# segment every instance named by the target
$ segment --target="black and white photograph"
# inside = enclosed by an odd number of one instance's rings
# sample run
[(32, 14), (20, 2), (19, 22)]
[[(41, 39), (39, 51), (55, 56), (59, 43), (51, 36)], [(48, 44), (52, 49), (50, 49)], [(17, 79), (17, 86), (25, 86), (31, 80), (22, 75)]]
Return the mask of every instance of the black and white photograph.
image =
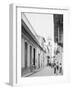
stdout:
[(69, 29), (69, 9), (65, 8), (43, 7), (28, 7), (23, 5), (15, 4), (11, 4), (10, 7), (10, 31), (9, 35), (10, 39), (10, 57), (9, 68), (10, 66), (9, 73), (9, 81), (10, 85), (29, 85), (27, 84), (31, 85), (36, 84), (40, 85), (40, 84), (44, 85), (52, 83), (61, 83), (70, 82), (70, 76), (69, 78), (70, 72), (70, 58), (67, 53), (72, 54), (68, 51), (70, 47), (69, 45), (68, 47), (69, 41), (71, 39), (68, 39)]
[(63, 74), (63, 14), (42, 13), (26, 12), (21, 12), (21, 75), (22, 79), (24, 77), (30, 77), (47, 76), (62, 76)]

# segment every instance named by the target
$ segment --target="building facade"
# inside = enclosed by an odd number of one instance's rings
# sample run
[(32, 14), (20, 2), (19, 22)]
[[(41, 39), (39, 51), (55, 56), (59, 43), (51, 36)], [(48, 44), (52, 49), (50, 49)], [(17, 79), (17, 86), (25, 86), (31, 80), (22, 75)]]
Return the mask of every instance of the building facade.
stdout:
[(46, 53), (42, 46), (40, 44), (38, 40), (37, 34), (36, 34), (34, 30), (33, 32), (33, 29), (29, 22), (24, 14), (25, 13), (22, 13), (21, 18), (21, 33), (22, 31), (21, 36), (21, 56), (22, 54), (21, 58), (22, 56), (21, 61), (21, 75), (23, 76), (28, 73), (35, 71), (33, 70), (38, 70), (40, 68), (44, 66), (45, 54)]
[(61, 14), (55, 14), (53, 15), (54, 19), (54, 41), (60, 45), (63, 46), (63, 15)]
[(54, 61), (56, 64), (57, 65), (62, 68), (63, 66), (62, 67), (63, 59), (63, 14), (55, 14), (53, 15), (54, 19), (54, 40), (55, 44), (54, 47), (55, 45), (54, 50), (55, 57)]

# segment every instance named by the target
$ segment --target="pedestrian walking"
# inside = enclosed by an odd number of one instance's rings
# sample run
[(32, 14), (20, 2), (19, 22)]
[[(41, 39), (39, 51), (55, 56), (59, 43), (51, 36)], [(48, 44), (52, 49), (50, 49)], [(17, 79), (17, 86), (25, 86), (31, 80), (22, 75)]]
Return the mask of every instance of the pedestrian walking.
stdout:
[(56, 74), (56, 64), (54, 62), (54, 74)]
[(61, 74), (62, 72), (62, 65), (61, 62), (59, 67), (60, 67), (59, 73)]

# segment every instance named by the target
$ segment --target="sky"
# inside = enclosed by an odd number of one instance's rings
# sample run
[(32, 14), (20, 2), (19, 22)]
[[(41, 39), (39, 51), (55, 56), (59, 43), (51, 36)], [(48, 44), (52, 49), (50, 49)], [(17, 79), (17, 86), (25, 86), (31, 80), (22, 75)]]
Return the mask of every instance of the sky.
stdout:
[(37, 34), (41, 36), (45, 37), (46, 41), (48, 38), (51, 38), (52, 40), (53, 36), (53, 31), (54, 27), (53, 22), (53, 14), (44, 14), (30, 13), (25, 13), (25, 14), (29, 21), (32, 26)]

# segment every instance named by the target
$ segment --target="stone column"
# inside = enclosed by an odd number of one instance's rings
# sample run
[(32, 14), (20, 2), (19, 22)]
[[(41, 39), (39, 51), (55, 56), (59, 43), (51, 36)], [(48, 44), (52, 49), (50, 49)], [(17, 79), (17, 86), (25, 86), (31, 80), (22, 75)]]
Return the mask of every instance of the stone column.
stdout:
[(28, 42), (28, 50), (27, 61), (27, 67), (30, 67), (30, 44)]
[(32, 53), (31, 64), (31, 71), (33, 71), (33, 66), (32, 68), (33, 64), (33, 46), (32, 49)]
[(25, 67), (25, 39), (24, 41), (24, 55), (23, 53), (24, 59), (24, 63), (23, 61), (24, 65), (24, 69)]
[(35, 47), (35, 64), (37, 69), (38, 65), (38, 63), (37, 56), (38, 58), (37, 53), (37, 49)]
[(36, 66), (38, 69), (38, 58), (37, 51), (37, 47), (36, 49)]
[(24, 62), (25, 58), (25, 45), (24, 38), (22, 36), (21, 47), (21, 67), (24, 68), (25, 66), (25, 60)]

